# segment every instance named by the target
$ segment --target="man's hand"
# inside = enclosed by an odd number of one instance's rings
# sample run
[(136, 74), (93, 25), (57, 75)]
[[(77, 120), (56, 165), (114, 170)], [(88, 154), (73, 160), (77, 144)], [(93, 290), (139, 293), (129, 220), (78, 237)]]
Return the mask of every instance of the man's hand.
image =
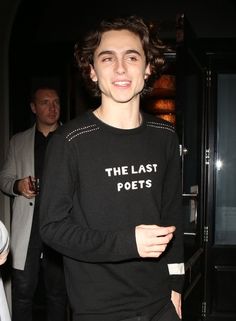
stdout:
[(21, 195), (29, 199), (30, 199), (36, 196), (37, 195), (35, 191), (32, 187), (32, 184), (30, 180), (30, 177), (26, 177), (19, 180), (18, 179), (17, 185), (17, 189), (20, 195)]
[(181, 294), (175, 291), (172, 291), (171, 296), (171, 300), (173, 304), (175, 307), (177, 313), (180, 319), (182, 319), (182, 315), (181, 302)]
[(165, 251), (168, 244), (173, 237), (173, 232), (175, 231), (175, 227), (173, 226), (163, 227), (155, 225), (138, 225), (140, 226), (136, 226), (135, 231), (136, 241), (138, 252), (141, 257), (146, 258), (152, 257), (153, 258), (157, 258)]

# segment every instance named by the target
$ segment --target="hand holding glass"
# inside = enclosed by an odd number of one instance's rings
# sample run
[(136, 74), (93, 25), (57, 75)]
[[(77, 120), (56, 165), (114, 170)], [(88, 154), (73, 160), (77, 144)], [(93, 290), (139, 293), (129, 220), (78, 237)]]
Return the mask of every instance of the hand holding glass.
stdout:
[(40, 185), (39, 178), (34, 177), (30, 176), (29, 177), (29, 187), (31, 191), (35, 192), (35, 194), (39, 194)]

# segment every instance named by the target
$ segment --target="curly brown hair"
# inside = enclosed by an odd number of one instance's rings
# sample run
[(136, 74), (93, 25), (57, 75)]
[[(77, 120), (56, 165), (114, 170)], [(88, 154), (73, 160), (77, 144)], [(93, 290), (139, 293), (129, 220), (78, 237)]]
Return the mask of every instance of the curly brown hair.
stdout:
[(94, 64), (93, 60), (95, 51), (100, 44), (103, 33), (112, 30), (127, 30), (139, 36), (142, 44), (146, 59), (146, 64), (150, 63), (151, 74), (145, 82), (144, 88), (141, 94), (143, 95), (148, 93), (152, 90), (152, 86), (155, 79), (159, 77), (166, 64), (164, 53), (167, 47), (158, 37), (157, 33), (152, 32), (152, 26), (145, 23), (143, 19), (137, 16), (130, 16), (126, 18), (115, 18), (108, 20), (102, 20), (97, 29), (89, 32), (81, 43), (77, 42), (74, 48), (74, 54), (77, 65), (81, 72), (81, 74), (87, 85), (88, 89), (90, 89), (95, 96), (100, 96), (101, 94), (99, 87), (90, 77), (90, 66)]

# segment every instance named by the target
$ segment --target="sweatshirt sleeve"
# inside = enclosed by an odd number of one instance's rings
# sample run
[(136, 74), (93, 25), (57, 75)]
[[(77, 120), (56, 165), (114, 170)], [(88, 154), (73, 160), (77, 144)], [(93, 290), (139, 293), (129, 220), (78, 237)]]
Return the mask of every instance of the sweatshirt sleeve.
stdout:
[[(86, 222), (86, 216), (83, 212), (78, 198), (79, 180), (77, 161), (78, 156), (64, 136), (59, 133), (55, 133), (49, 142), (45, 158), (44, 169), (40, 194), (40, 231), (43, 241), (56, 250), (64, 255), (74, 259), (89, 262), (108, 262), (121, 261), (133, 258), (139, 257), (138, 254), (135, 239), (135, 228), (117, 231), (104, 231), (91, 229)], [(79, 218), (83, 219), (82, 225)]]
[(163, 225), (174, 225), (176, 229), (174, 236), (166, 253), (166, 257), (168, 265), (169, 273), (171, 277), (172, 285), (172, 289), (177, 292), (181, 293), (183, 288), (184, 282), (184, 276), (185, 272), (184, 265), (184, 255), (183, 232), (183, 217), (181, 184), (180, 167), (180, 162), (179, 145), (177, 135), (174, 135), (171, 145), (168, 160), (168, 164), (167, 169), (165, 174), (163, 191), (162, 200), (162, 221)]

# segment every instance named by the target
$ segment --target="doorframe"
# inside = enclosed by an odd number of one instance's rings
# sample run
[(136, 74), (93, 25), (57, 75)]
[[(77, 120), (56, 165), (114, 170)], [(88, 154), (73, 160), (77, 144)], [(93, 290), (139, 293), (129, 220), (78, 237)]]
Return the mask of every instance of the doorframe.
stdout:
[(235, 317), (236, 313), (229, 314), (227, 316), (222, 313), (214, 313), (213, 285), (214, 283), (214, 252), (217, 248), (227, 250), (227, 246), (214, 246), (215, 232), (215, 157), (217, 134), (217, 74), (221, 71), (217, 64), (217, 59), (227, 56), (226, 63), (230, 62), (229, 57), (233, 54), (232, 59), (235, 55), (235, 53), (227, 52), (217, 52), (217, 50), (206, 53), (207, 60), (206, 77), (206, 119), (204, 131), (205, 159), (202, 161), (205, 163), (203, 177), (204, 192), (203, 199), (204, 197), (205, 219), (204, 228), (205, 232), (204, 263), (204, 302), (203, 300), (204, 307), (202, 315), (204, 320), (215, 321), (223, 321), (228, 317), (228, 320), (233, 320), (232, 317)]

